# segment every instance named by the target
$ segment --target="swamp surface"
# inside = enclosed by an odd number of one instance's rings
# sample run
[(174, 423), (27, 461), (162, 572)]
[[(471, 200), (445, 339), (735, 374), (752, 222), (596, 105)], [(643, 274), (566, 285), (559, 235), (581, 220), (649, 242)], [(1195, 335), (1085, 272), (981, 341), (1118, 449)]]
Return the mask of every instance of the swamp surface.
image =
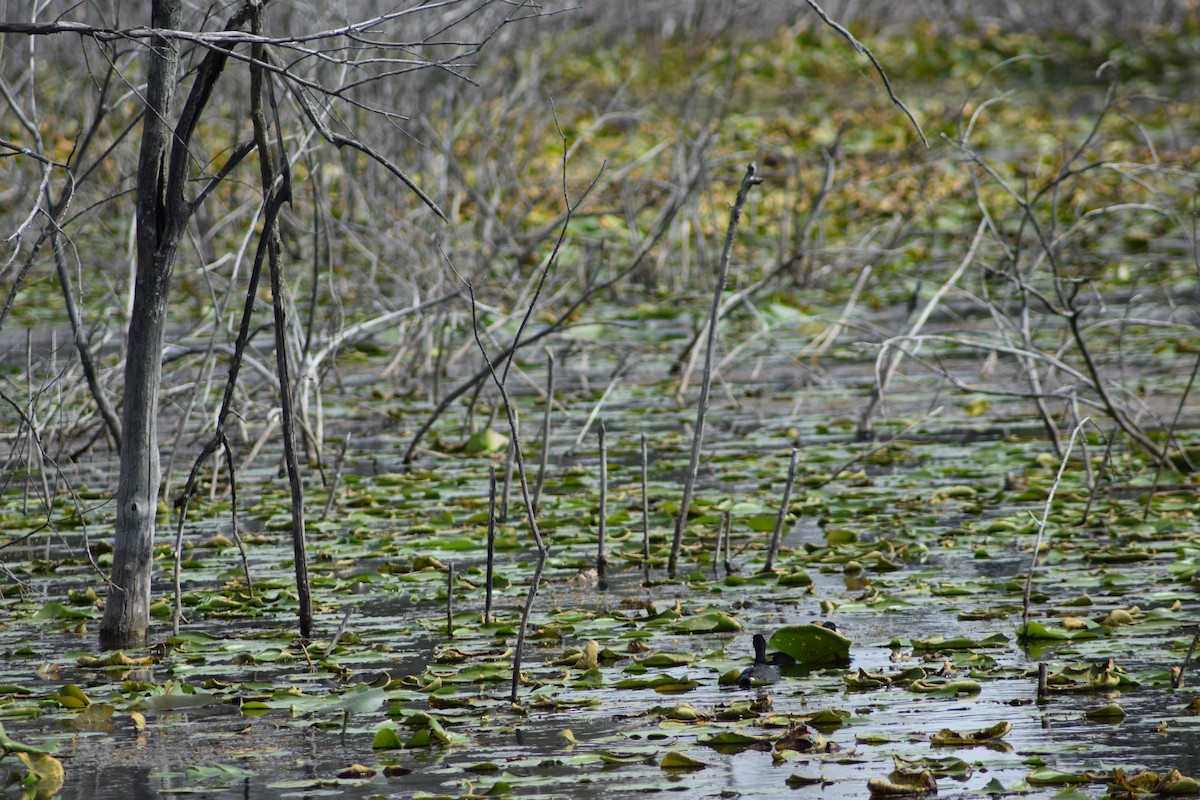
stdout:
[[(496, 537), (495, 621), (482, 623), (489, 467), (503, 468), (503, 454), (454, 452), (472, 433), (462, 417), (442, 419), (413, 468), (401, 463), (411, 419), (426, 406), (371, 380), (370, 357), (344, 372), (342, 397), (325, 412), (353, 441), (328, 518), (321, 488), (309, 487), (309, 533), (318, 635), (305, 651), (290, 626), (295, 610), (286, 483), (272, 466), (242, 476), (238, 518), (254, 588), (248, 592), (222, 491), (195, 500), (186, 529), (181, 633), (170, 636), (170, 545), (160, 545), (158, 644), (146, 663), (87, 667), (99, 613), (94, 591), (109, 554), (99, 531), (67, 528), (10, 549), (4, 564), (16, 581), (5, 600), (2, 718), (10, 737), (29, 744), (57, 743), (68, 778), (59, 796), (78, 798), (408, 796), (636, 797), (652, 791), (723, 797), (866, 796), (868, 779), (885, 778), (898, 764), (932, 770), (940, 796), (1097, 796), (1108, 788), (1088, 780), (1117, 769), (1200, 774), (1200, 722), (1191, 690), (1171, 690), (1169, 669), (1183, 661), (1197, 616), (1195, 577), (1199, 556), (1191, 484), (1156, 493), (1143, 520), (1152, 469), (1130, 454), (1105, 453), (1102, 434), (1076, 449), (1055, 494), (1033, 588), (1031, 619), (1045, 626), (1027, 648), (1016, 641), (1036, 526), (1060, 463), (1019, 401), (995, 403), (983, 421), (969, 400), (940, 394), (918, 377), (897, 383), (874, 443), (855, 443), (854, 423), (872, 382), (873, 353), (850, 345), (827, 354), (819, 369), (789, 356), (805, 344), (784, 325), (721, 371), (678, 582), (663, 575), (695, 411), (670, 401), (672, 320), (657, 320), (644, 308), (607, 307), (604, 345), (583, 338), (559, 349), (549, 464), (539, 515), (551, 552), (533, 614), (517, 710), (508, 703), (513, 637), (534, 561), (514, 493)], [(751, 633), (829, 620), (850, 640), (849, 663), (809, 670), (787, 669), (779, 684), (748, 689), (721, 683), (722, 674), (749, 665)], [(598, 590), (594, 571), (599, 488), (596, 434), (579, 434), (598, 406), (609, 441), (609, 589)], [(779, 556), (772, 573), (760, 573), (794, 446), (799, 448), (798, 475)], [(530, 383), (518, 395), (528, 428), (540, 417), (545, 364), (517, 362)], [(81, 503), (103, 502), (113, 467), (94, 463), (72, 479)], [(930, 737), (945, 727), (968, 734), (1003, 723), (1012, 731), (974, 746), (933, 746)], [(647, 437), (651, 563), (642, 564), (640, 436)], [(1163, 387), (1186, 378), (1176, 364), (1143, 365), (1140, 378)], [(942, 367), (978, 379), (980, 359), (947, 347)], [(1039, 661), (1063, 680), (1042, 703), (1035, 700)], [(6, 529), (20, 527), (21, 486), (6, 493)], [(730, 518), (729, 556), (712, 555), (724, 515)], [(449, 564), (454, 567), (452, 636), (447, 636), (446, 589)], [(1003, 362), (988, 373), (997, 386), (1013, 378)], [(355, 763), (375, 771), (367, 778), (346, 775)], [(1083, 457), (1095, 463), (1090, 491)]]

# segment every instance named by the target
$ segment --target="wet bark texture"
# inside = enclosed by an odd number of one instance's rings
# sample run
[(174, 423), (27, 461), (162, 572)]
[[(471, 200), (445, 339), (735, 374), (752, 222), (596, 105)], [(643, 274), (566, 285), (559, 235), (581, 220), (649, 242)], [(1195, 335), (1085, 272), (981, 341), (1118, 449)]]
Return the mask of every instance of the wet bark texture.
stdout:
[[(179, 246), (195, 204), (186, 198), (184, 188), (189, 176), (191, 141), (229, 55), (224, 46), (210, 48), (196, 69), (193, 83), (172, 130), (171, 125), (180, 59), (178, 45), (163, 38), (151, 41), (145, 95), (148, 111), (144, 117), (137, 181), (137, 257), (132, 318), (128, 333), (122, 418), (123, 445), (120, 456), (113, 569), (99, 638), (102, 650), (145, 646), (148, 632), (152, 556), (160, 475), (157, 423), (162, 349), (171, 278)], [(153, 0), (152, 26), (157, 29), (179, 29), (182, 23), (182, 0)], [(251, 15), (248, 2), (235, 11), (225, 30), (241, 28)]]
[[(122, 419), (124, 441), (120, 461), (113, 568), (100, 635), (101, 649), (140, 647), (147, 642), (153, 545), (160, 475), (157, 420), (164, 321), (171, 273), (176, 248), (169, 240), (165, 203), (165, 162), (172, 132), (170, 124), (179, 60), (178, 46), (161, 38), (150, 45), (145, 96), (149, 112), (144, 117), (137, 181), (137, 257), (133, 309), (128, 335)], [(182, 0), (154, 0), (152, 12), (153, 27), (175, 29), (181, 25)]]

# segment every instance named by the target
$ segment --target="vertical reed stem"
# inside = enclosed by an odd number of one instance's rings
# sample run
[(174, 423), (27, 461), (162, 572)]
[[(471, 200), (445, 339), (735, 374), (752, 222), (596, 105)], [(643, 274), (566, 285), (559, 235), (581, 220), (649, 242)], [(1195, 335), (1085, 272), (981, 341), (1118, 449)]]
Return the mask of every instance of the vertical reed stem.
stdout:
[(727, 576), (736, 571), (732, 561), (732, 511), (726, 511), (723, 515), (723, 521), (725, 528), (725, 534), (724, 538), (725, 544), (724, 569)]
[(705, 363), (697, 406), (697, 414), (688, 468), (668, 562), (668, 575), (672, 580), (676, 577), (679, 552), (697, 477), (700, 449), (702, 441), (711, 383), (716, 330), (720, 321), (721, 299), (726, 279), (738, 222), (750, 189), (764, 180), (757, 173), (757, 164), (750, 162), (730, 213), (730, 218), (720, 262), (708, 324), (705, 354)]
[(494, 464), (489, 468), (489, 500), (486, 567), (486, 585), (484, 619), (484, 624), (490, 624), (492, 619), (495, 533), (496, 523), (497, 482)]
[(643, 550), (643, 561), (644, 583), (649, 583), (650, 559), (648, 496), (648, 464), (646, 435), (641, 433), (640, 440), (641, 466), (641, 494), (642, 516)]
[(599, 440), (600, 474), (600, 498), (598, 530), (598, 542), (597, 565), (598, 586), (600, 590), (607, 590), (608, 586), (606, 571), (607, 567), (606, 550), (607, 504), (607, 487), (608, 479), (606, 430), (604, 419), (600, 418), (598, 432)]
[(446, 618), (446, 633), (448, 642), (453, 640), (453, 594), (454, 572), (454, 562), (448, 562), (447, 581)]
[(500, 504), (499, 520), (502, 524), (507, 522), (508, 518), (510, 493), (514, 471), (514, 459), (513, 454), (515, 451), (510, 447), (506, 458), (504, 479)]
[(1048, 494), (1043, 514), (1038, 526), (1038, 531), (1033, 550), (1032, 558), (1024, 589), (1022, 624), (1019, 637), (1020, 641), (1024, 642), (1028, 641), (1028, 621), (1032, 582), (1037, 563), (1037, 558), (1054, 497), (1062, 478), (1076, 439), (1082, 428), (1090, 421), (1090, 417), (1084, 417), (1074, 428), (1062, 458), (1057, 474)]
[(772, 571), (775, 558), (781, 541), (783, 528), (785, 523), (797, 469), (799, 449), (793, 448), (786, 482), (780, 507), (765, 563), (761, 571), (766, 572)]
[(725, 528), (724, 521), (724, 517), (721, 517), (718, 522), (717, 532), (712, 562), (712, 572), (714, 580), (719, 579), (720, 575), (719, 569), (721, 560), (722, 548), (722, 542)]
[(343, 441), (336, 458), (333, 476), (329, 486), (327, 500), (320, 519), (324, 522), (328, 517), (335, 502), (343, 472), (347, 450), (352, 434), (347, 434)]
[(533, 506), (536, 513), (540, 508), (540, 500), (548, 462), (552, 409), (554, 398), (554, 356), (552, 351), (547, 347), (547, 372), (546, 403), (544, 411), (538, 471), (536, 479), (533, 497)]
[(1181, 665), (1173, 669), (1172, 682), (1172, 687), (1176, 689), (1182, 688), (1184, 681), (1186, 671), (1190, 665), (1200, 640), (1200, 625), (1197, 625), (1192, 642), (1186, 655)]

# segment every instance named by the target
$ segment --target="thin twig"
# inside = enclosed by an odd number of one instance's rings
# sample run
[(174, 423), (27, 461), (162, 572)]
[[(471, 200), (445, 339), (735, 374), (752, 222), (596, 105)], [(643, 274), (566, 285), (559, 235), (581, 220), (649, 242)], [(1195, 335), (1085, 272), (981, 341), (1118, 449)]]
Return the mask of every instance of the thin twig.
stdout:
[(608, 384), (586, 419), (575, 441), (567, 453), (571, 452), (581, 444), (588, 433), (592, 425), (598, 417), (606, 402), (616, 387), (630, 360), (632, 353), (627, 353), (618, 363), (614, 369)]
[[(1142, 521), (1146, 522), (1152, 506), (1153, 498), (1157, 490), (1163, 469), (1169, 458), (1171, 442), (1174, 438), (1179, 418), (1196, 379), (1200, 364), (1200, 354), (1195, 361), (1187, 383), (1178, 403), (1176, 411), (1168, 428), (1165, 440), (1164, 457), (1157, 462), (1155, 473), (1150, 490), (1146, 494), (1146, 502), (1143, 510)], [(1185, 448), (1179, 444), (1179, 453), (1185, 467), (1191, 467)]]
[[(891, 349), (886, 344), (880, 352), (876, 364), (876, 381), (869, 400), (861, 415), (857, 434), (859, 439), (864, 441), (870, 438), (873, 428), (873, 418), (883, 399), (906, 351), (902, 349)], [(940, 303), (945, 294), (955, 285), (973, 261), (987, 229), (986, 222), (981, 222), (977, 228), (968, 251), (955, 270), (932, 295), (910, 327), (904, 338), (911, 340), (915, 339)]]
[(712, 560), (712, 575), (714, 580), (720, 579), (720, 567), (723, 538), (725, 531), (725, 515), (723, 514), (718, 520)]
[(494, 571), (497, 483), (494, 464), (489, 469), (489, 499), (486, 564), (485, 578), (486, 582), (484, 620), (484, 624), (491, 624), (492, 617)]
[(885, 72), (873, 53), (867, 47), (857, 40), (852, 33), (835, 21), (831, 19), (815, 0), (806, 0), (807, 4), (820, 16), (822, 20), (849, 41), (856, 50), (868, 57), (881, 79), (892, 102), (900, 108), (912, 123), (923, 143), (928, 148), (929, 144), (919, 123), (913, 114), (895, 93)]
[(608, 589), (607, 574), (606, 541), (607, 525), (607, 485), (608, 481), (607, 466), (607, 453), (606, 430), (603, 418), (600, 418), (598, 427), (599, 449), (599, 479), (600, 483), (599, 494), (598, 547), (596, 566), (598, 582), (598, 588), (603, 591)]
[(649, 583), (650, 556), (649, 531), (648, 486), (648, 468), (647, 445), (645, 433), (640, 435), (641, 471), (641, 492), (643, 547), (643, 583)]
[(1066, 447), (1054, 481), (1048, 493), (1042, 517), (1038, 521), (1038, 529), (1033, 551), (1032, 559), (1027, 575), (1024, 589), (1022, 623), (1019, 639), (1023, 641), (1028, 641), (1028, 619), (1033, 575), (1035, 571), (1039, 552), (1044, 532), (1054, 497), (1066, 468), (1075, 441), (1082, 428), (1090, 421), (1090, 417), (1084, 417), (1074, 428)]
[(547, 347), (547, 373), (546, 402), (544, 412), (538, 470), (535, 486), (533, 502), (535, 511), (540, 510), (540, 501), (548, 462), (552, 411), (554, 400), (554, 367), (555, 359), (552, 351)]
[(327, 659), (338, 644), (347, 626), (353, 611), (353, 606), (347, 606), (344, 611), (343, 617), (329, 644), (323, 654), (322, 658)]
[[(554, 321), (524, 339), (517, 338), (500, 354), (500, 358), (508, 358), (520, 348), (528, 346), (568, 327), (570, 321), (593, 299), (636, 272), (656, 246), (667, 234), (673, 221), (698, 188), (704, 171), (697, 168), (683, 193), (675, 198), (673, 202), (661, 216), (657, 226), (626, 265), (611, 278), (587, 285)], [(403, 456), (404, 464), (411, 464), (421, 441), (442, 414), (460, 397), (484, 381), (491, 373), (486, 365), (445, 396), (440, 401), (413, 436)]]
[(335, 502), (343, 471), (345, 462), (345, 458), (352, 435), (353, 434), (347, 434), (343, 441), (336, 458), (333, 476), (328, 489), (328, 494), (324, 508), (321, 517), (322, 522), (327, 520)]
[[(274, 320), (274, 331), (280, 402), (283, 449), (290, 491), (294, 566), (297, 587), (300, 636), (306, 641), (312, 638), (313, 608), (308, 574), (302, 484), (295, 449), (294, 416), (287, 347), (287, 315), (284, 303), (280, 239), (277, 224), (264, 230), (261, 235), (266, 241)], [(275, 155), (267, 141), (266, 121), (261, 102), (266, 89), (261, 69), (251, 68), (251, 95), (254, 105), (252, 110), (255, 138), (258, 148), (262, 185), (269, 199), (281, 198), (291, 202), (291, 177), (286, 158), (280, 158), (277, 170)], [(255, 15), (254, 25), (257, 33), (262, 23), (261, 8)], [(278, 137), (278, 119), (276, 115), (276, 132)], [(261, 61), (261, 52), (255, 55)]]
[(712, 376), (713, 352), (715, 345), (715, 336), (721, 303), (721, 297), (725, 284), (738, 223), (750, 189), (764, 180), (757, 174), (757, 165), (752, 161), (748, 166), (730, 213), (730, 219), (720, 260), (710, 315), (710, 322), (707, 335), (704, 370), (697, 407), (697, 414), (688, 469), (683, 489), (683, 495), (676, 523), (668, 564), (668, 575), (672, 580), (676, 576), (679, 553), (699, 467), (699, 459)]
[(538, 552), (538, 557), (522, 611), (514, 654), (510, 694), (510, 702), (515, 705), (520, 681), (523, 651), (529, 620), (549, 551), (540, 533), (524, 464), (520, 441), (518, 420), (505, 385), (508, 370), (520, 345), (523, 331), (532, 314), (550, 270), (557, 260), (575, 209), (584, 201), (582, 196), (574, 206), (570, 201), (566, 187), (567, 159), (566, 137), (559, 128), (563, 143), (563, 182), (562, 189), (566, 210), (558, 239), (539, 277), (536, 289), (512, 343), (502, 358), (507, 359), (503, 375), (498, 374), (484, 346), (479, 332), (478, 308), (471, 281), (460, 278), (467, 288), (470, 304), (473, 337), (485, 363), (486, 370), (501, 396), (511, 436), (512, 460), (519, 479), (528, 524)]
[(1188, 651), (1183, 661), (1180, 665), (1173, 681), (1173, 688), (1177, 689), (1183, 687), (1185, 673), (1191, 663), (1197, 647), (1198, 642), (1200, 642), (1200, 625), (1197, 624), (1193, 638)]
[(453, 640), (453, 601), (454, 569), (454, 564), (451, 560), (447, 565), (446, 629), (447, 640)]
[[(500, 498), (499, 521), (503, 524), (508, 523), (509, 510), (509, 506), (514, 468), (514, 449), (510, 448), (506, 454), (504, 477), (502, 487)], [(516, 437), (514, 434), (513, 438), (515, 442)]]
[(523, 649), (529, 619), (549, 550), (539, 530), (524, 467), (516, 417), (504, 383), (497, 373), (480, 338), (473, 288), (469, 281), (465, 281), (471, 302), (472, 318), (472, 327), (475, 339), (504, 405), (510, 431), (513, 460), (518, 475), (528, 523), (538, 552), (538, 558), (531, 580), (518, 630), (513, 666), (510, 697), (510, 703), (516, 703)]
[[(1110, 463), (1112, 450), (1118, 431), (1118, 427), (1113, 427), (1109, 432), (1107, 438), (1106, 446), (1101, 459), (1100, 468), (1102, 473), (1106, 466)], [(1094, 485), (1089, 492), (1089, 496), (1080, 520), (1079, 525), (1082, 526), (1086, 525), (1097, 494), (1096, 489)]]
[(766, 560), (761, 572), (770, 572), (773, 568), (773, 564), (782, 536), (782, 531), (785, 523), (797, 469), (799, 453), (799, 448), (792, 448), (789, 469), (781, 503)]

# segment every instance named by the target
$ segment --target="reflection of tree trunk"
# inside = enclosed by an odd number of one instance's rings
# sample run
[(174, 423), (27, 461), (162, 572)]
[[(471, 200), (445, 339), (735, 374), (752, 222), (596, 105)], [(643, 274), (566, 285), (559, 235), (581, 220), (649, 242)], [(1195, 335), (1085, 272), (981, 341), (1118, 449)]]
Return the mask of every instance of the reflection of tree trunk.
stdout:
[[(179, 61), (178, 47), (162, 38), (151, 44), (145, 95), (148, 111), (144, 117), (137, 180), (137, 263), (133, 308), (128, 335), (122, 425), (123, 439), (117, 500), (113, 572), (100, 633), (100, 647), (107, 649), (144, 646), (147, 637), (155, 519), (160, 478), (157, 418), (164, 322), (171, 274), (176, 252), (164, 197), (167, 179), (165, 162), (172, 132), (169, 126)], [(153, 0), (152, 26), (163, 29), (179, 29), (182, 16), (182, 0)]]

